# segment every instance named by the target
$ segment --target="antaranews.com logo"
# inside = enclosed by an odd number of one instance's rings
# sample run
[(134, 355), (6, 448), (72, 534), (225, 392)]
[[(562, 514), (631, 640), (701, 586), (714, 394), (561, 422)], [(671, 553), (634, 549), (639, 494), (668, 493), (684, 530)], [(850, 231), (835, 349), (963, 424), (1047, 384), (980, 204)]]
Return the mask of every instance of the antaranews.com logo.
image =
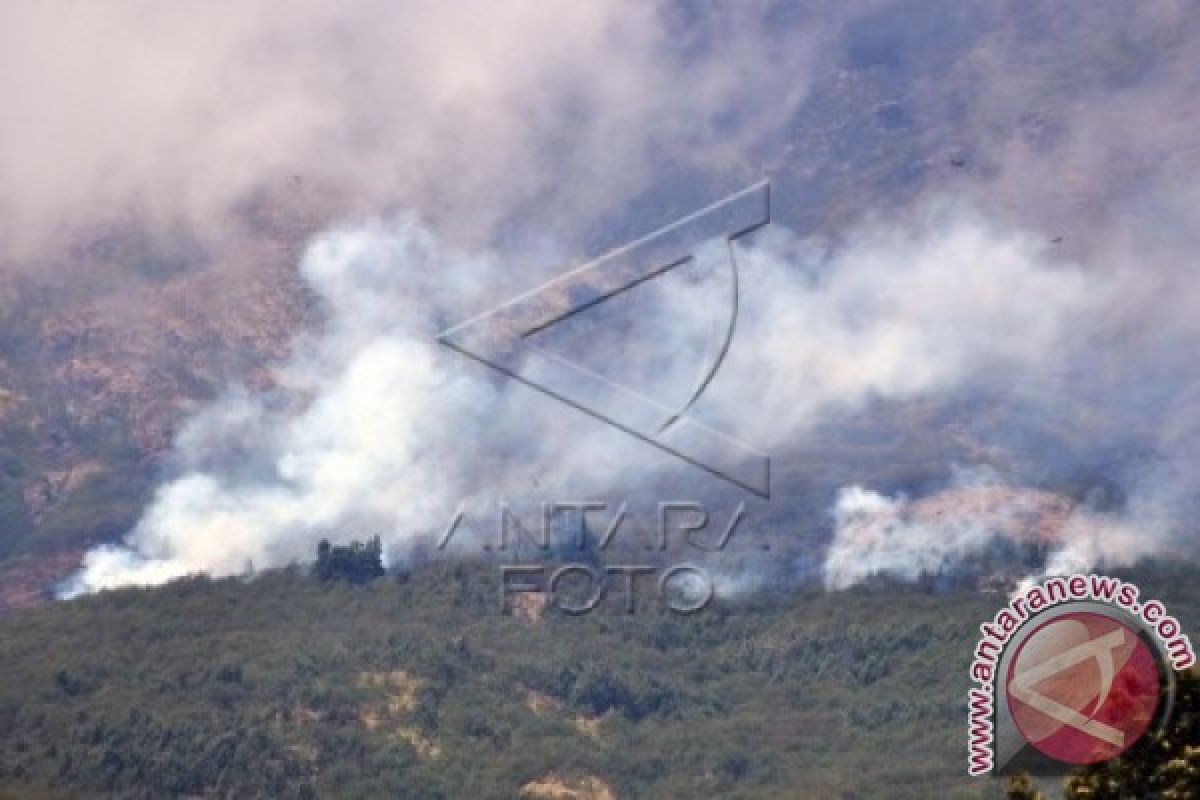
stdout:
[(1190, 668), (1195, 662), (1194, 650), (1179, 621), (1168, 614), (1161, 601), (1141, 601), (1139, 587), (1116, 578), (1092, 574), (1050, 578), (1017, 594), (985, 625), (971, 665), (972, 688), (968, 692), (969, 774), (1059, 774), (1076, 766), (1104, 762), (1150, 742), (1170, 717), (1175, 693), (1175, 671)]

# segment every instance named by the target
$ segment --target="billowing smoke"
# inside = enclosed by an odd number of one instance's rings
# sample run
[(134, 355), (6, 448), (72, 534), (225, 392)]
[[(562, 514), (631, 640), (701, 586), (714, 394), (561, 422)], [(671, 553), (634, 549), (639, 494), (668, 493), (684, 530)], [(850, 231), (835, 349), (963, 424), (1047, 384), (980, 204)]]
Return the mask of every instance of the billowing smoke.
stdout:
[[(741, 312), (732, 350), (690, 415), (774, 456), (777, 510), (791, 502), (836, 505), (825, 579), (839, 587), (882, 573), (908, 578), (997, 558), (1034, 501), (1029, 488), (1100, 478), (1118, 485), (1119, 504), (1093, 507), (1079, 491), (1055, 538), (1040, 544), (1044, 570), (1195, 549), (1200, 477), (1191, 462), (1200, 437), (1196, 257), (1200, 14), (1185, 3), (1038, 5), (1009, 14), (983, 4), (850, 3), (838, 14), (769, 2), (724, 11), (669, 4), (598, 3), (547, 13), (543, 5), (471, 3), (437, 10), (394, 3), (249, 2), (231, 9), (125, 1), (94, 7), (12, 4), (0, 8), (0, 102), (15, 124), (0, 128), (0, 270), (53, 270), (54, 252), (109, 227), (129, 226), (153, 241), (183, 241), (245, 270), (240, 242), (262, 221), (252, 210), (300, 204), (325, 231), (309, 246), (300, 271), (324, 313), (322, 325), (297, 334), (270, 390), (231, 388), (185, 425), (155, 498), (123, 543), (90, 552), (75, 589), (158, 582), (193, 571), (227, 574), (308, 558), (318, 537), (382, 532), (394, 559), (421, 533), (440, 530), (462, 502), (485, 508), (530, 496), (597, 497), (640, 485), (690, 498), (717, 490), (712, 477), (436, 345), (436, 333), (538, 284), (577, 257), (648, 231), (778, 167), (782, 175), (776, 224), (739, 250)], [(721, 343), (732, 289), (722, 247), (708, 248), (693, 263), (565, 324), (546, 345), (671, 406), (686, 399)], [(961, 499), (1008, 491), (1012, 503), (938, 522), (927, 515), (949, 496), (878, 479), (924, 426), (944, 481), (951, 462), (1000, 467), (1002, 487), (946, 486)], [(811, 457), (832, 429), (844, 435), (827, 463)]]
[[(576, 498), (690, 474), (693, 468), (437, 345), (438, 331), (495, 304), (505, 265), (494, 256), (465, 254), (446, 247), (410, 217), (330, 232), (312, 244), (301, 271), (325, 307), (325, 325), (296, 339), (292, 357), (278, 368), (278, 389), (264, 394), (237, 389), (194, 418), (179, 437), (175, 470), (124, 544), (89, 552), (75, 590), (158, 582), (195, 571), (228, 574), (308, 557), (317, 538), (342, 531), (381, 531), (392, 558), (401, 558), (415, 535), (441, 529), (463, 501), (488, 507), (537, 492)], [(1071, 266), (1053, 263), (1039, 240), (991, 226), (974, 214), (939, 203), (899, 225), (872, 224), (836, 248), (776, 229), (740, 251), (742, 320), (726, 363), (693, 412), (700, 419), (764, 449), (786, 449), (831, 413), (846, 413), (880, 397), (903, 399), (952, 390), (982, 368), (997, 374), (1045, 367), (1056, 342), (1107, 299), (1103, 286)], [(654, 397), (682, 397), (717, 346), (728, 310), (730, 274), (724, 247), (699, 250), (695, 263), (611, 301), (608, 323), (564, 338), (570, 353)], [(1013, 304), (1006, 298), (1012, 285), (1022, 286), (1037, 303)]]
[(1128, 566), (1144, 556), (1161, 554), (1163, 538), (1150, 522), (1099, 511), (1052, 492), (1013, 486), (988, 469), (960, 470), (950, 487), (916, 500), (901, 496), (889, 496), (857, 486), (841, 489), (834, 508), (835, 532), (823, 564), (823, 580), (828, 589), (842, 589), (877, 578), (905, 581), (1021, 580), (1043, 575), (1063, 575), (1095, 568)]
[(566, 234), (640, 191), (651, 179), (651, 166), (698, 164), (728, 169), (769, 131), (778, 127), (806, 94), (812, 49), (808, 30), (778, 36), (760, 15), (719, 9), (690, 13), (686, 36), (670, 8), (620, 1), (546, 8), (533, 2), (467, 2), (447, 6), (371, 0), (350, 6), (314, 0), (254, 0), (221, 9), (190, 0), (165, 7), (145, 0), (121, 0), (101, 6), (73, 3), (9, 3), (0, 8), (0, 112), (8, 123), (0, 127), (0, 270), (52, 270), (53, 257), (114, 227), (131, 226), (153, 241), (190, 239), (221, 256), (245, 230), (247, 212), (254, 207), (300, 205), (326, 220), (413, 207), (445, 233), (464, 241), (490, 241), (499, 226), (529, 204), (537, 204), (542, 223)]

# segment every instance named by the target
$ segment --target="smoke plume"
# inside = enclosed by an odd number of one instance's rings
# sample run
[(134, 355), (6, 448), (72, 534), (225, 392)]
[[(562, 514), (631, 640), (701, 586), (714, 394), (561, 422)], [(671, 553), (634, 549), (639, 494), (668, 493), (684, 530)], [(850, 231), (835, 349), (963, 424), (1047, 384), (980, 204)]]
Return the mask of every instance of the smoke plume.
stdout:
[[(291, 359), (279, 366), (279, 390), (264, 394), (235, 389), (190, 422), (179, 438), (175, 470), (124, 544), (90, 552), (75, 589), (158, 582), (195, 571), (229, 574), (308, 557), (316, 540), (332, 531), (382, 531), (391, 557), (401, 558), (416, 534), (440, 529), (463, 501), (490, 507), (538, 491), (564, 497), (594, 497), (616, 486), (668, 480), (695, 469), (438, 346), (437, 332), (496, 303), (487, 293), (504, 266), (495, 256), (456, 253), (410, 217), (330, 232), (311, 245), (301, 272), (326, 309), (326, 324), (296, 341)], [(697, 418), (767, 450), (786, 448), (829, 414), (855, 409), (875, 398), (908, 398), (952, 390), (982, 368), (996, 373), (1045, 368), (1057, 342), (1105, 300), (1105, 292), (1073, 266), (1054, 263), (1038, 240), (989, 225), (976, 215), (937, 204), (902, 224), (876, 224), (857, 232), (846, 246), (830, 248), (779, 229), (744, 248), (739, 257), (744, 286), (737, 339), (713, 385), (693, 411)], [(571, 355), (618, 372), (623, 381), (656, 398), (688, 391), (721, 333), (713, 324), (728, 312), (729, 271), (723, 247), (702, 248), (694, 265), (614, 302), (610, 321), (627, 323), (591, 326), (582, 344), (573, 335), (563, 337)], [(1038, 303), (1012, 304), (1005, 296), (1010, 285), (1022, 286)]]
[(876, 577), (912, 582), (920, 580), (1029, 579), (1041, 575), (1066, 575), (1094, 568), (1127, 566), (1144, 556), (1159, 554), (1164, 540), (1149, 520), (1112, 513), (1103, 513), (1053, 493), (1014, 486), (988, 470), (959, 470), (951, 487), (917, 500), (901, 496), (890, 497), (855, 485), (840, 490), (834, 509), (835, 533), (822, 567), (826, 588), (841, 590)]
[(0, 22), (0, 225), (5, 269), (46, 270), (63, 248), (114, 227), (135, 226), (150, 239), (192, 238), (218, 253), (246, 234), (245, 211), (256, 203), (301, 203), (332, 219), (414, 207), (447, 236), (471, 242), (488, 242), (515, 213), (536, 204), (543, 223), (566, 235), (646, 187), (653, 169), (694, 164), (727, 169), (788, 116), (806, 93), (812, 48), (806, 31), (775, 35), (760, 14), (715, 10), (692, 14), (684, 36), (672, 9), (625, 1), (547, 8), (541, 4), (473, 2), (433, 8), (421, 3), (364, 2), (348, 6), (318, 1), (253, 0), (220, 9), (192, 0), (165, 6), (144, 0), (121, 0), (101, 6), (68, 2), (3, 4)]
[[(321, 310), (321, 322), (296, 334), (268, 389), (231, 386), (183, 425), (152, 501), (123, 541), (90, 551), (73, 591), (162, 581), (197, 570), (222, 575), (308, 558), (318, 537), (383, 533), (391, 559), (402, 559), (420, 534), (441, 530), (462, 502), (490, 507), (524, 498), (613, 496), (634, 488), (686, 498), (716, 496), (720, 481), (436, 345), (436, 335), (600, 251), (650, 231), (772, 171), (778, 189), (775, 225), (738, 246), (740, 312), (735, 340), (716, 376), (689, 414), (774, 456), (773, 535), (786, 538), (806, 507), (829, 508), (824, 579), (842, 587), (881, 573), (910, 578), (987, 559), (1029, 513), (1031, 485), (1074, 503), (1045, 549), (1047, 570), (1166, 552), (1195, 556), (1200, 479), (1192, 458), (1200, 438), (1200, 376), (1194, 358), (1200, 295), (1194, 276), (1200, 168), (1200, 11), (1178, 2), (995, 5), (891, 0), (838, 5), (757, 2), (728, 9), (618, 2), (547, 8), (537, 2), (426, 4), (256, 0), (234, 6), (118, 0), (104, 5), (7, 3), (0, 10), (0, 273), (5, 312), (30, 276), (73, 285), (99, 262), (87, 244), (117, 229), (154, 254), (198, 251), (200, 263), (226, 264), (230, 285), (257, 268), (264, 209), (301, 208), (309, 241), (299, 274)], [(689, 264), (557, 327), (545, 346), (673, 407), (686, 400), (722, 344), (733, 288), (724, 248), (707, 247)], [(932, 520), (941, 502), (1005, 491), (1017, 505)], [(991, 465), (1005, 477), (989, 490), (957, 484), (951, 463)], [(918, 439), (931, 443), (904, 486), (884, 479)], [(1116, 486), (1109, 506), (1086, 501), (1092, 483)], [(120, 289), (103, 306), (120, 319)], [(132, 271), (142, 252), (109, 266)]]

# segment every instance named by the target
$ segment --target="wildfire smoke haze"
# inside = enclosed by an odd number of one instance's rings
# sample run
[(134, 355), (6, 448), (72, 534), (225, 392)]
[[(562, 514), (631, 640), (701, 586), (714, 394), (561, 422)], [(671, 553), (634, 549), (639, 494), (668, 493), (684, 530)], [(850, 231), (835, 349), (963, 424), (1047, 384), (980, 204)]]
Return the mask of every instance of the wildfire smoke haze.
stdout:
[[(735, 506), (738, 494), (715, 478), (438, 346), (437, 333), (768, 175), (774, 200), (772, 225), (738, 243), (738, 323), (725, 360), (688, 415), (772, 455), (772, 498), (749, 509), (777, 553), (728, 562), (729, 586), (814, 579), (839, 589), (879, 575), (902, 579), (980, 569), (1004, 542), (1038, 541), (1037, 571), (1196, 555), (1200, 373), (1194, 357), (1200, 296), (1192, 276), (1199, 241), (1200, 15), (1186, 3), (1101, 4), (1089, 13), (1045, 5), (1010, 14), (985, 4), (848, 3), (833, 11), (769, 3), (701, 10), (670, 4), (599, 3), (550, 13), (532, 3), (473, 3), (434, 11), (401, 4), (248, 3), (215, 12), (205, 3), (160, 6), (129, 0), (99, 7), (11, 4), (0, 10), (0, 106), (15, 123), (0, 126), (0, 307), (5, 333), (0, 386), (25, 400), (0, 405), (0, 414), (62, 400), (26, 428), (55, 434), (39, 454), (38, 483), (19, 487), (35, 526), (84, 475), (120, 471), (84, 446), (127, 425), (148, 481), (133, 517), (70, 540), (89, 549), (67, 593), (164, 581), (196, 571), (225, 576), (306, 559), (329, 532), (378, 532), (397, 563), (459, 507), (535, 502), (539, 496), (614, 498), (631, 492)], [(703, 247), (692, 262), (546, 332), (544, 347), (674, 408), (689, 397), (723, 339), (733, 290), (722, 247)], [(251, 331), (221, 323), (235, 297)], [(184, 374), (162, 391), (166, 362)]]

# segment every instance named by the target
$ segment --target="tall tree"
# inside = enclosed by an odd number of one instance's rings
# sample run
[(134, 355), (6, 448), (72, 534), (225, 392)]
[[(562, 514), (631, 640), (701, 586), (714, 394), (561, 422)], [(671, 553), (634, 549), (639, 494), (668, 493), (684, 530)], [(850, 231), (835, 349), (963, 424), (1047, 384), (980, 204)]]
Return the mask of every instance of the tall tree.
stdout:
[(1149, 746), (1137, 747), (1115, 760), (1079, 769), (1068, 778), (1064, 796), (1070, 800), (1119, 800), (1156, 797), (1165, 800), (1181, 800), (1200, 797), (1200, 667), (1194, 667), (1188, 671), (1177, 673), (1177, 695), (1171, 718)]

